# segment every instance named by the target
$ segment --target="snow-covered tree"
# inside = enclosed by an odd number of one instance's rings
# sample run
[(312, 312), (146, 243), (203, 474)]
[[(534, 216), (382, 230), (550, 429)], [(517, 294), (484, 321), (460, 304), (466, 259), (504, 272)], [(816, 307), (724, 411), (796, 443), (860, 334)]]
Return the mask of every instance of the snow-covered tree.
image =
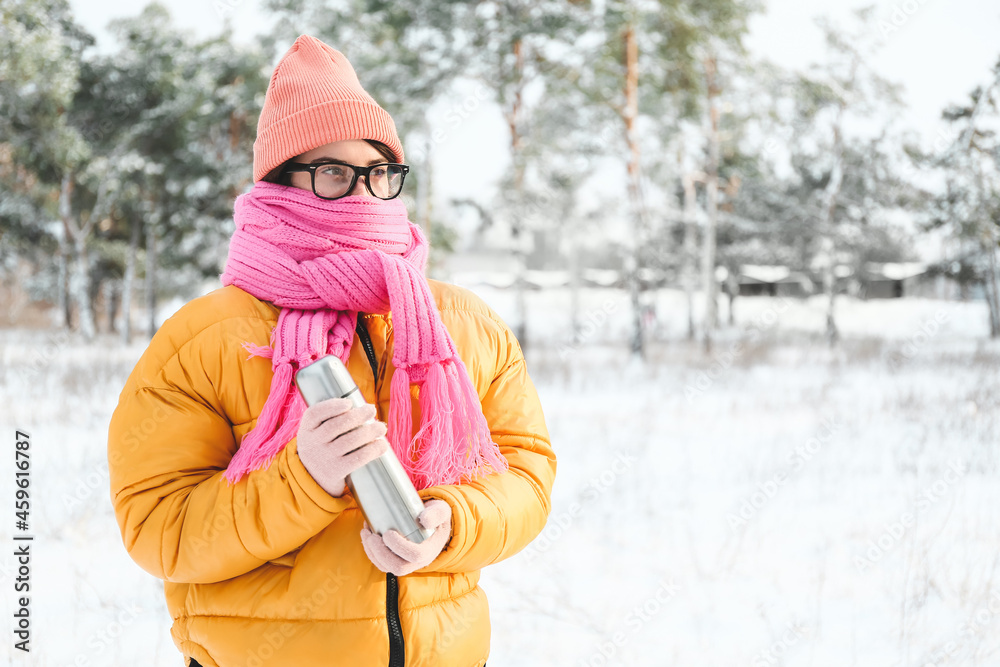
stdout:
[[(91, 227), (64, 206), (73, 182), (66, 175), (90, 156), (85, 142), (67, 120), (67, 111), (76, 87), (80, 60), (83, 52), (93, 41), (73, 20), (66, 0), (11, 0), (0, 5), (0, 191), (0, 232), (5, 266), (13, 257), (33, 259), (34, 272), (58, 272), (53, 287), (65, 327), (70, 325), (71, 301), (77, 302), (81, 328), (85, 336), (92, 337), (95, 329), (90, 315), (86, 245)], [(49, 258), (55, 256), (55, 267)], [(47, 292), (38, 296), (54, 296)]]
[[(155, 328), (156, 299), (159, 292), (191, 292), (191, 285), (220, 272), (231, 227), (232, 201), (252, 180), (252, 144), (260, 108), (259, 93), (266, 88), (263, 52), (233, 46), (227, 34), (199, 43), (172, 26), (168, 11), (155, 3), (133, 18), (116, 20), (111, 27), (120, 47), (113, 55), (86, 60), (81, 75), (82, 84), (75, 101), (76, 120), (84, 134), (105, 157), (97, 171), (100, 183), (110, 183), (117, 196), (102, 230), (102, 238), (118, 245), (112, 280), (123, 282), (123, 336), (128, 339), (130, 322), (128, 309), (139, 262), (139, 241), (144, 236), (147, 326), (150, 336)], [(168, 269), (166, 285), (158, 279), (160, 268)]]
[[(156, 265), (171, 267), (176, 289), (188, 288), (193, 280), (218, 273), (230, 227), (232, 198), (249, 182), (253, 124), (259, 112), (257, 95), (265, 86), (260, 55), (232, 47), (226, 36), (198, 44), (172, 27), (165, 8), (151, 4), (139, 16), (112, 23), (120, 48), (108, 57), (87, 51), (93, 40), (74, 24), (67, 4), (58, 0), (20, 0), (0, 6), (0, 26), (5, 38), (0, 41), (0, 189), (0, 228), (4, 236), (4, 251), (28, 256), (27, 243), (55, 245), (55, 264), (39, 261), (39, 273), (58, 273), (54, 282), (66, 325), (70, 325), (70, 301), (74, 302), (80, 331), (87, 340), (96, 335), (95, 299), (103, 293), (110, 328), (114, 326), (116, 309), (121, 303), (124, 337), (129, 337), (131, 286), (139, 267), (139, 239), (146, 236), (147, 307), (153, 323)], [(158, 237), (165, 249), (158, 260), (155, 251)], [(64, 298), (68, 283), (72, 300)]]
[[(656, 232), (649, 214), (643, 172), (643, 150), (665, 150), (680, 118), (694, 116), (704, 111), (708, 128), (709, 147), (705, 171), (715, 174), (712, 128), (713, 108), (718, 93), (712, 60), (719, 44), (738, 45), (746, 29), (746, 20), (756, 8), (755, 3), (721, 0), (693, 4), (668, 0), (644, 3), (624, 0), (592, 5), (591, 29), (578, 41), (585, 63), (575, 74), (576, 85), (587, 94), (590, 104), (604, 113), (595, 131), (610, 127), (616, 130), (606, 145), (607, 154), (616, 155), (624, 162), (631, 226), (628, 241), (621, 246), (632, 308), (632, 332), (630, 346), (634, 356), (644, 355), (642, 286), (638, 277), (642, 253)], [(714, 186), (718, 184), (714, 175), (709, 180)]]
[[(899, 87), (879, 75), (871, 66), (878, 44), (872, 30), (873, 8), (855, 11), (855, 22), (850, 30), (840, 28), (824, 18), (819, 21), (827, 46), (826, 59), (798, 78), (795, 88), (796, 112), (791, 148), (792, 159), (802, 186), (798, 191), (802, 214), (798, 226), (816, 235), (819, 247), (813, 247), (814, 264), (822, 269), (827, 300), (826, 336), (832, 345), (838, 338), (835, 311), (838, 265), (851, 265), (855, 256), (851, 251), (859, 246), (874, 216), (895, 205), (899, 183), (884, 153), (896, 151), (894, 138), (888, 132), (893, 113), (901, 108)], [(868, 136), (850, 130), (875, 117), (887, 119), (879, 131)]]
[(955, 266), (945, 268), (962, 282), (982, 285), (988, 306), (991, 338), (1000, 337), (1000, 262), (996, 256), (1000, 239), (1000, 109), (1000, 59), (993, 69), (993, 79), (989, 84), (975, 88), (966, 103), (953, 105), (943, 111), (943, 118), (952, 128), (953, 140), (939, 153), (924, 157), (923, 162), (943, 171), (945, 179), (944, 189), (934, 198), (929, 221), (931, 227), (946, 229), (959, 244), (959, 255), (950, 259)]

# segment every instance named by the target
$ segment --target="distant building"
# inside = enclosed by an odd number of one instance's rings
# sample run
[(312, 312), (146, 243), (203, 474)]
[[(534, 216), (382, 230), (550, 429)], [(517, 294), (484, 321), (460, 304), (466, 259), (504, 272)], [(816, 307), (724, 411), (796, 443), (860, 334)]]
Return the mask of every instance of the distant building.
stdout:
[(892, 298), (900, 298), (904, 296), (914, 296), (920, 291), (920, 287), (927, 279), (928, 265), (918, 262), (907, 263), (866, 263), (863, 277), (859, 278), (858, 296), (863, 299)]
[(507, 288), (514, 285), (517, 273), (517, 258), (508, 250), (473, 250), (453, 253), (447, 256), (438, 268), (435, 277), (467, 287), (483, 285), (499, 288)]
[(817, 289), (815, 282), (809, 275), (801, 271), (795, 271), (786, 266), (774, 265), (744, 265), (740, 267), (737, 279), (739, 288), (738, 296), (776, 296), (804, 298), (814, 293)]

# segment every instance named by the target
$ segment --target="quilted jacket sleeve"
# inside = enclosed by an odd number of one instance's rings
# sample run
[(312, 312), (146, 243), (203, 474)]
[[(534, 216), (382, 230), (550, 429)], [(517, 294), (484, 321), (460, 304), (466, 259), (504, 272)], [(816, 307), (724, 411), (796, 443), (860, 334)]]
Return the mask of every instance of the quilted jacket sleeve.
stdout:
[(349, 501), (330, 496), (315, 482), (299, 460), (293, 439), (266, 469), (254, 471), (232, 486), (222, 475), (237, 447), (232, 424), (239, 419), (250, 419), (246, 384), (269, 386), (270, 361), (254, 359), (265, 364), (263, 383), (246, 377), (246, 354), (238, 345), (250, 336), (266, 344), (270, 326), (260, 318), (217, 319), (218, 313), (207, 312), (212, 323), (202, 326), (196, 299), (161, 328), (129, 378), (110, 423), (108, 452), (112, 502), (126, 550), (143, 569), (166, 581), (182, 583), (212, 583), (236, 577), (297, 548), (333, 521)]
[(502, 474), (492, 474), (465, 484), (430, 487), (420, 493), (426, 498), (438, 498), (447, 501), (452, 509), (452, 538), (440, 555), (424, 571), (453, 572), (473, 571), (512, 556), (529, 544), (544, 528), (550, 509), (551, 492), (556, 470), (556, 457), (550, 443), (538, 395), (528, 374), (520, 347), (512, 332), (489, 310), (489, 315), (470, 318), (464, 324), (472, 330), (451, 332), (457, 343), (465, 336), (486, 336), (489, 340), (490, 353), (479, 359), (467, 359), (466, 364), (478, 386), (486, 386), (485, 394), (481, 396), (484, 413), (494, 439), (509, 464), (509, 470)]

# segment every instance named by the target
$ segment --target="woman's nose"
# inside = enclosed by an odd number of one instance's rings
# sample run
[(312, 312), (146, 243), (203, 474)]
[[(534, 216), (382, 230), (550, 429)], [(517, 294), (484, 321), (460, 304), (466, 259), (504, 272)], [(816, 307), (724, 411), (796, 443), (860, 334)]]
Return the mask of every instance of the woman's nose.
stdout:
[(365, 176), (359, 176), (352, 191), (351, 190), (350, 195), (357, 196), (373, 196), (368, 190), (364, 182), (367, 177)]

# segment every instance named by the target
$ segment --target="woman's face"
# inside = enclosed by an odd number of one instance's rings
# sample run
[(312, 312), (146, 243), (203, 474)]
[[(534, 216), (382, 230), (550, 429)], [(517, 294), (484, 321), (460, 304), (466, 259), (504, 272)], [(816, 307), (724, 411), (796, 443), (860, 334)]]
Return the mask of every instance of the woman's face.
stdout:
[[(354, 139), (330, 143), (310, 150), (294, 158), (294, 162), (308, 164), (315, 161), (332, 160), (342, 161), (355, 166), (365, 166), (387, 162), (386, 158), (368, 142)], [(293, 172), (289, 174), (291, 186), (312, 192), (310, 174), (306, 172)], [(358, 178), (354, 188), (348, 195), (372, 196), (366, 187), (362, 178)]]

